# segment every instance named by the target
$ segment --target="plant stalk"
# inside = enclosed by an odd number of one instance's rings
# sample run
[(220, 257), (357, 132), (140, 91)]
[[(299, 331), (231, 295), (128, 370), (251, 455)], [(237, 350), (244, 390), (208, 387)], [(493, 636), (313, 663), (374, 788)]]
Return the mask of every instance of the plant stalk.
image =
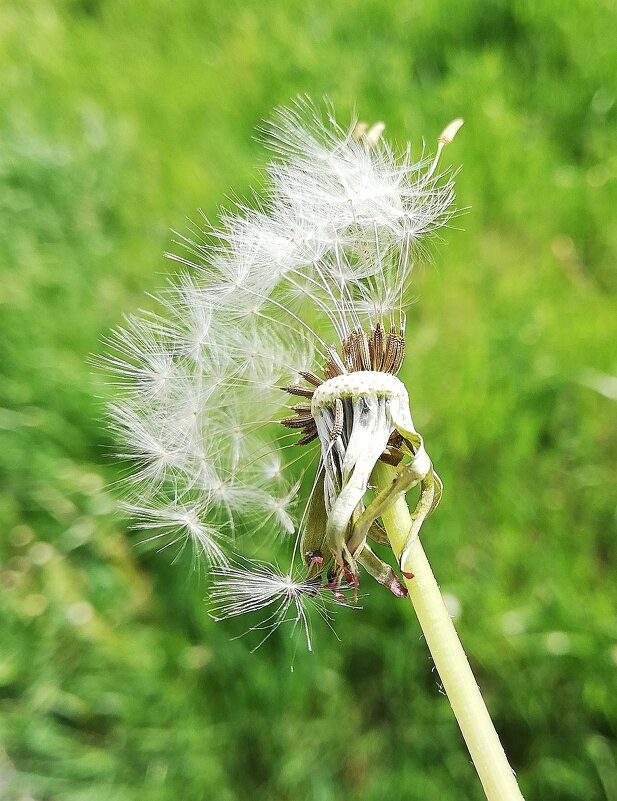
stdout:
[[(488, 801), (524, 801), (499, 739), (449, 614), (442, 599), (439, 588), (419, 539), (417, 538), (406, 564), (414, 575), (414, 579), (405, 579), (409, 595), (442, 683), (468, 748)], [(405, 499), (402, 495), (392, 506), (382, 513), (382, 520), (396, 556), (399, 558), (412, 522)], [(379, 489), (388, 486), (395, 474), (393, 468), (379, 462), (372, 475)]]

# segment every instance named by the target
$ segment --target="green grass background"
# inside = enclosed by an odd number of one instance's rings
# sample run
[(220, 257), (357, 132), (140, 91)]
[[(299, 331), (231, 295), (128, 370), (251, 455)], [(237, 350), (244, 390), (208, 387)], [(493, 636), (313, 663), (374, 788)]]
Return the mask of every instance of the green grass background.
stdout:
[(416, 799), (478, 801), (483, 795), (408, 605), (373, 587), (362, 612), (342, 611), (337, 620), (341, 642), (317, 625), (315, 654), (305, 654), (283, 630), (252, 655), (240, 624), (214, 624), (207, 616), (204, 584), (188, 563), (139, 549), (115, 505), (113, 443), (102, 423), (101, 386), (86, 361), (124, 312), (137, 309), (174, 268), (161, 255), (198, 206), (212, 214), (230, 191), (246, 195), (267, 158), (252, 133), (271, 108), (301, 92), (332, 97), (343, 121), (355, 104), (364, 120), (383, 119), (392, 140), (433, 143), (445, 123), (459, 115), (467, 121), (446, 159), (464, 167), (458, 179), (459, 206), (470, 208), (435, 251), (433, 265), (418, 268), (406, 373), (416, 420), (446, 486), (443, 505), (426, 527), (424, 541), (442, 588), (460, 602), (458, 628), (528, 801), (617, 801), (617, 601), (615, 525), (615, 388), (599, 374), (616, 374), (617, 204), (615, 6), (611, 1), (366, 2), (95, 0), (3, 0), (0, 11), (0, 798), (39, 801), (202, 801), (349, 801)]

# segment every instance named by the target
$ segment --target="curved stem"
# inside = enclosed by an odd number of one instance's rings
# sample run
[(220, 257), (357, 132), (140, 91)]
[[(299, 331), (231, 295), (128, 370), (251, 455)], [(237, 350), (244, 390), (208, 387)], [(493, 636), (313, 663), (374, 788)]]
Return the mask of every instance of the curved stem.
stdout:
[[(409, 551), (406, 563), (415, 577), (405, 580), (409, 595), (439, 675), (481, 781), (488, 801), (522, 801), (522, 796), (482, 697), (426, 556), (418, 538)], [(399, 558), (412, 522), (404, 495), (382, 513), (382, 520), (395, 554)], [(379, 489), (391, 483), (395, 473), (392, 467), (378, 463), (372, 475)]]

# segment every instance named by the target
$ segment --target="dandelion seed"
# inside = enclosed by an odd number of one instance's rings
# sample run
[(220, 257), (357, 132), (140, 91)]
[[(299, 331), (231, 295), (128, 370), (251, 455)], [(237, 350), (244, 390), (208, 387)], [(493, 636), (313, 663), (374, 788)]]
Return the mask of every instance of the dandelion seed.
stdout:
[(309, 613), (312, 608), (328, 621), (332, 618), (328, 605), (329, 597), (319, 579), (294, 579), (291, 574), (284, 574), (276, 567), (248, 561), (247, 567), (239, 566), (217, 567), (213, 569), (214, 582), (211, 593), (211, 616), (216, 620), (242, 615), (271, 607), (269, 616), (260, 622), (254, 629), (267, 632), (260, 644), (285, 621), (291, 621), (295, 626), (299, 624), (304, 632), (309, 650), (313, 650)]
[[(162, 293), (158, 310), (129, 318), (110, 340), (110, 352), (100, 361), (117, 375), (121, 395), (111, 408), (112, 423), (123, 445), (123, 456), (136, 463), (129, 479), (129, 506), (140, 527), (161, 543), (191, 542), (215, 574), (212, 598), (217, 619), (275, 605), (266, 625), (275, 627), (292, 613), (310, 639), (307, 609), (325, 596), (342, 603), (350, 591), (357, 595), (360, 567), (399, 597), (407, 593), (391, 567), (376, 556), (367, 540), (389, 544), (378, 522), (382, 500), (367, 500), (371, 474), (379, 460), (398, 466), (393, 493), (421, 484), (421, 497), (408, 545), (439, 500), (441, 486), (411, 419), (407, 390), (397, 377), (406, 354), (406, 297), (414, 264), (430, 236), (453, 217), (453, 174), (438, 171), (439, 156), (462, 122), (450, 123), (439, 139), (435, 159), (423, 155), (414, 162), (410, 146), (399, 153), (383, 139), (384, 124), (339, 126), (330, 110), (323, 113), (304, 99), (277, 113), (265, 131), (275, 156), (266, 171), (267, 195), (221, 216), (220, 226), (206, 222), (176, 240), (184, 251), (171, 257), (192, 271)], [(225, 567), (243, 547), (244, 537), (268, 530), (276, 531), (292, 550), (290, 572), (262, 566)], [(304, 474), (312, 472), (310, 497), (302, 491)], [(405, 571), (405, 550), (399, 566)]]
[(221, 528), (206, 522), (209, 511), (208, 504), (190, 505), (178, 501), (166, 506), (158, 506), (154, 507), (134, 504), (125, 504), (125, 510), (137, 519), (136, 528), (149, 532), (144, 541), (149, 542), (164, 541), (160, 548), (166, 548), (179, 542), (183, 545), (192, 542), (196, 557), (204, 557), (209, 565), (227, 563), (227, 558), (218, 541), (221, 536)]

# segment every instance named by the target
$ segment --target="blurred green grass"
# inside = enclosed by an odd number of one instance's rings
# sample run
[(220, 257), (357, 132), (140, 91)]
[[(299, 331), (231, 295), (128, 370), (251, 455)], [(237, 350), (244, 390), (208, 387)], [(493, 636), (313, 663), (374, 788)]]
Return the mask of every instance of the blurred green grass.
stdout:
[(0, 517), (3, 533), (0, 545), (0, 798), (48, 800), (213, 799), (380, 801), (391, 798), (480, 799), (482, 794), (414, 620), (406, 606), (375, 590), (361, 613), (341, 612), (337, 626), (342, 643), (319, 628), (316, 654), (298, 653), (284, 630), (253, 656), (237, 625), (214, 625), (207, 616), (203, 584), (185, 563), (137, 549), (115, 509), (113, 443), (102, 425), (101, 388), (86, 363), (104, 335), (173, 269), (160, 255), (198, 206), (211, 214), (230, 191), (246, 195), (266, 157), (253, 132), (272, 107), (302, 92), (331, 96), (343, 120), (355, 104), (363, 119), (384, 119), (391, 139), (432, 142), (446, 122), (460, 114), (467, 122), (447, 157), (464, 165), (458, 180), (459, 205), (470, 208), (436, 250), (433, 265), (418, 269), (406, 376), (416, 420), (447, 488), (444, 503), (425, 531), (424, 541), (444, 591), (457, 598), (462, 609), (457, 625), (527, 798), (582, 801), (617, 800), (617, 592), (615, 578), (615, 401), (604, 375), (616, 374), (617, 114), (614, 80), (617, 60), (608, 32), (617, 21), (614, 4), (576, 2), (340, 2), (333, 8), (300, 2), (181, 2), (101, 0), (25, 1), (0, 5)]

